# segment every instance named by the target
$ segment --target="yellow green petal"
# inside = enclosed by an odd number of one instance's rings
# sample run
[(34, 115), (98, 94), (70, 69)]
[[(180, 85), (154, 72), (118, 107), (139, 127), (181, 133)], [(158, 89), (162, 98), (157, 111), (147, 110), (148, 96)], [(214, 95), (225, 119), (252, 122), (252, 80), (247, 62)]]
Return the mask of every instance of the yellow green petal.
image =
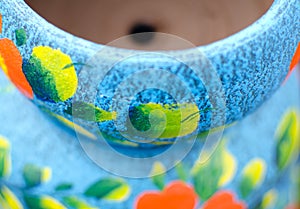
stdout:
[(124, 179), (118, 178), (104, 178), (106, 179), (101, 179), (98, 181), (92, 184), (84, 193), (85, 196), (89, 197), (93, 197), (98, 199), (102, 199), (116, 201), (123, 201), (128, 198), (131, 192), (131, 189), (129, 185)]
[(168, 104), (163, 105), (154, 103), (149, 103), (143, 104), (133, 108), (132, 115), (130, 119), (134, 127), (139, 131), (145, 132), (148, 131), (149, 133), (149, 137), (158, 138), (173, 138), (185, 136), (192, 133), (197, 129), (200, 118), (200, 112), (196, 104), (192, 104), (188, 103), (172, 105)]
[(114, 201), (118, 201), (120, 202), (126, 200), (129, 196), (131, 192), (131, 190), (130, 186), (126, 183), (122, 184), (118, 189), (112, 191), (103, 198), (103, 199), (108, 200)]
[(99, 208), (91, 206), (84, 201), (74, 196), (67, 196), (69, 197), (64, 197), (63, 200), (64, 204), (65, 204), (75, 209), (99, 209)]
[(224, 186), (230, 182), (232, 180), (236, 173), (237, 165), (235, 157), (227, 150), (224, 150), (223, 154), (222, 152), (223, 169), (223, 173), (219, 181), (219, 185), (220, 187)]
[(51, 112), (50, 114), (53, 116), (58, 120), (68, 127), (85, 136), (86, 136), (91, 139), (96, 140), (97, 138), (96, 136), (84, 128), (65, 118), (61, 116)]
[(0, 191), (0, 195), (2, 199), (0, 202), (4, 202), (4, 205), (7, 205), (9, 209), (23, 209), (23, 207), (21, 203), (18, 199), (7, 187), (3, 186), (2, 186)]
[(52, 172), (51, 168), (47, 167), (46, 167), (42, 169), (41, 178), (41, 182), (44, 183), (48, 182), (51, 178), (52, 174)]
[(160, 162), (156, 161), (157, 162), (154, 162), (152, 170), (150, 175), (151, 175), (152, 180), (155, 185), (162, 191), (165, 185), (165, 177), (166, 169), (164, 165)]
[(11, 172), (11, 160), (10, 149), (10, 145), (9, 141), (5, 138), (1, 136), (0, 137), (0, 178), (4, 178), (9, 176)]
[(242, 172), (242, 176), (240, 184), (240, 190), (243, 197), (247, 197), (252, 191), (261, 185), (265, 178), (266, 172), (266, 164), (264, 160), (259, 158), (254, 158), (256, 159), (251, 160), (245, 167)]
[[(34, 92), (38, 97), (45, 98), (51, 100), (55, 102), (65, 101), (73, 96), (76, 92), (78, 84), (78, 80), (75, 68), (71, 64), (73, 63), (69, 55), (64, 54), (63, 52), (58, 49), (53, 49), (47, 46), (39, 46), (34, 48), (31, 56), (28, 63), (26, 61), (23, 67), (23, 71), (32, 88)], [(67, 68), (63, 68), (67, 65), (71, 65)]]
[(41, 209), (66, 209), (66, 207), (64, 206), (59, 202), (53, 198), (48, 196), (43, 196), (42, 198), (41, 196), (40, 203)]
[(273, 189), (269, 191), (263, 196), (262, 204), (261, 202), (261, 208), (264, 209), (272, 209), (274, 208), (278, 198), (278, 192), (274, 189)]
[(257, 158), (253, 160), (244, 168), (243, 175), (249, 177), (251, 180), (255, 188), (261, 184), (265, 177), (266, 171), (266, 164), (264, 160), (259, 158)]
[(300, 142), (299, 144), (300, 132), (300, 123), (299, 114), (296, 109), (291, 109), (287, 111), (287, 112), (284, 116), (278, 127), (275, 137), (277, 140), (276, 152), (277, 154), (277, 163), (279, 170), (282, 170), (286, 168), (291, 162), (294, 159), (298, 156), (299, 152), (299, 148)]

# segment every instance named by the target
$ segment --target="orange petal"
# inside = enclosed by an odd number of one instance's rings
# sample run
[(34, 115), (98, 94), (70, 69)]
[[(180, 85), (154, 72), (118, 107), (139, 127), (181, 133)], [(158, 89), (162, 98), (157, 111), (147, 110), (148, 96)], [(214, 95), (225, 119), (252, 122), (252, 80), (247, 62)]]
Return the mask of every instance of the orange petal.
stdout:
[(203, 209), (214, 209), (223, 204), (228, 203), (232, 203), (233, 201), (233, 195), (228, 191), (222, 191), (217, 193), (208, 200), (204, 205)]
[(164, 198), (162, 197), (160, 193), (156, 192), (146, 192), (148, 193), (144, 193), (137, 198), (137, 203), (135, 207), (137, 209), (167, 209), (164, 207), (160, 207), (165, 204), (164, 202)]
[(290, 66), (290, 70), (294, 69), (294, 68), (300, 61), (300, 44), (299, 42), (298, 47), (295, 53)]
[(170, 184), (163, 192), (164, 197), (165, 197), (167, 204), (165, 208), (168, 209), (194, 209), (197, 203), (197, 199), (198, 199), (197, 195), (192, 187), (180, 181), (175, 181)]
[(197, 196), (192, 187), (189, 186), (182, 182), (178, 181), (176, 181), (167, 186), (164, 191), (160, 193), (156, 192), (148, 192), (144, 193), (138, 197), (135, 208), (138, 209), (194, 209), (197, 203)]
[(11, 40), (4, 38), (6, 39), (0, 39), (0, 66), (9, 78), (22, 93), (26, 96), (31, 99), (33, 98), (33, 91), (26, 78), (22, 71), (22, 58), (19, 51), (15, 45)]
[(229, 191), (224, 191), (216, 193), (213, 197), (212, 197), (204, 204), (203, 209), (246, 209), (246, 207), (244, 203), (240, 202), (235, 202), (234, 197), (234, 195)]

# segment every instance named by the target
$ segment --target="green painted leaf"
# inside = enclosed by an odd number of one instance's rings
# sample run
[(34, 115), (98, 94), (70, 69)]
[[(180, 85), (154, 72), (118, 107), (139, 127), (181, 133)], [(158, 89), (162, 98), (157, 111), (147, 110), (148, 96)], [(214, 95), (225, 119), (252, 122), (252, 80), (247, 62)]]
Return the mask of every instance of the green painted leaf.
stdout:
[(237, 169), (237, 165), (235, 157), (227, 150), (225, 148), (222, 153), (222, 156), (221, 160), (222, 164), (222, 175), (218, 182), (218, 186), (221, 187), (226, 185), (232, 180), (235, 175)]
[(116, 112), (112, 112), (106, 111), (92, 104), (79, 101), (77, 102), (73, 102), (72, 106), (69, 106), (64, 112), (77, 118), (78, 118), (89, 121), (98, 122), (102, 122), (116, 119)]
[(71, 190), (73, 188), (73, 184), (69, 183), (61, 183), (63, 184), (58, 184), (60, 185), (56, 186), (55, 191), (62, 191)]
[(83, 63), (72, 63), (68, 64), (61, 69), (63, 70), (76, 66), (83, 66), (87, 67), (92, 68), (93, 66)]
[(32, 164), (26, 164), (23, 170), (23, 177), (28, 188), (29, 187), (34, 187), (47, 182), (51, 179), (51, 169), (47, 167), (43, 168), (36, 166)]
[(192, 170), (193, 181), (195, 189), (201, 200), (207, 200), (222, 186), (226, 184), (231, 181), (235, 174), (236, 170), (236, 165), (235, 158), (227, 151), (225, 147), (224, 142), (221, 142), (218, 146), (214, 152), (206, 162), (202, 163), (197, 161)]
[(299, 116), (296, 110), (289, 110), (284, 116), (278, 128), (275, 136), (277, 140), (276, 153), (277, 153), (276, 158), (278, 168), (281, 170), (285, 169), (290, 163), (297, 155), (299, 152), (299, 141), (300, 135), (299, 126), (300, 128)]
[(30, 209), (66, 209), (66, 207), (60, 203), (60, 202), (53, 198), (49, 196), (33, 196), (25, 195), (24, 199), (27, 205)]
[(182, 163), (178, 163), (175, 168), (178, 176), (180, 180), (185, 181), (187, 181), (189, 176), (186, 170), (186, 169)]
[(11, 171), (11, 160), (10, 149), (10, 145), (8, 140), (1, 136), (0, 137), (0, 178), (7, 177), (10, 175)]
[(81, 200), (78, 198), (74, 196), (67, 196), (69, 197), (64, 197), (63, 199), (63, 203), (66, 205), (75, 209), (98, 209), (100, 208), (90, 206), (90, 205), (85, 202), (86, 201)]
[(221, 178), (222, 174), (222, 168), (221, 161), (216, 159), (221, 157), (221, 152), (219, 147), (207, 163), (197, 165), (193, 170), (193, 180), (195, 189), (197, 193), (201, 198), (203, 200), (208, 200), (218, 189), (218, 180)]
[(277, 190), (273, 189), (270, 190), (266, 193), (264, 194), (260, 207), (260, 209), (268, 209), (275, 208), (275, 207), (277, 203), (278, 198), (278, 194)]
[(13, 194), (13, 192), (6, 187), (4, 186), (2, 186), (0, 190), (0, 209), (2, 205), (2, 208), (7, 209), (23, 209), (23, 207), (21, 203), (17, 197)]
[(130, 192), (130, 187), (123, 179), (115, 178), (105, 178), (107, 179), (102, 179), (97, 182), (93, 184), (86, 190), (84, 194), (89, 197), (94, 197), (99, 199), (103, 199), (116, 201), (120, 201), (124, 200), (129, 196)]
[(0, 195), (0, 208), (3, 209), (12, 209), (10, 207), (5, 200), (6, 199), (2, 199), (4, 198)]
[(242, 172), (242, 177), (240, 183), (240, 187), (239, 185), (240, 192), (243, 198), (245, 198), (255, 189), (260, 186), (264, 179), (265, 179), (266, 169), (266, 164), (264, 160), (257, 158), (252, 160), (245, 166), (245, 167)]
[(165, 186), (165, 174), (166, 170), (163, 164), (159, 162), (155, 162), (153, 165), (152, 172), (151, 171), (151, 176), (153, 183), (159, 188), (157, 189), (163, 190)]
[(23, 68), (22, 69), (24, 74), (36, 96), (40, 98), (48, 100), (55, 103), (59, 102), (63, 102), (73, 97), (76, 92), (78, 85), (78, 80), (76, 70), (74, 67), (70, 67), (64, 70), (61, 69), (68, 64), (73, 62), (70, 56), (64, 53), (59, 49), (54, 49), (48, 46), (38, 46), (34, 47), (31, 55), (28, 61), (24, 60)]
[(21, 29), (17, 29), (15, 32), (16, 40), (16, 44), (17, 46), (21, 46), (25, 44), (26, 44), (27, 40), (27, 36), (26, 32), (22, 27)]
[(197, 129), (200, 118), (200, 114), (197, 105), (191, 103), (175, 104), (167, 104), (163, 105), (149, 102), (151, 103), (144, 104), (134, 107), (130, 110), (130, 121), (136, 130), (141, 132), (148, 133), (147, 137), (152, 138), (174, 138), (187, 135), (192, 133)]

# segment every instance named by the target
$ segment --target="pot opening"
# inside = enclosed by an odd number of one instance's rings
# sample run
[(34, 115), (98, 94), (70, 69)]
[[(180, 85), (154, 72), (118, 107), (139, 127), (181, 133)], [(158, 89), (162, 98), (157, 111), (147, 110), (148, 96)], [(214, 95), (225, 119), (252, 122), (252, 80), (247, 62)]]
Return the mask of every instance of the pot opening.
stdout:
[(121, 37), (130, 35), (127, 46), (134, 49), (155, 43), (157, 38), (155, 32), (172, 34), (188, 41), (197, 46), (208, 44), (227, 37), (239, 31), (253, 23), (263, 15), (269, 8), (274, 0), (249, 0), (245, 1), (237, 0), (220, 0), (216, 1), (208, 0), (132, 0), (128, 1), (114, 0), (88, 0), (90, 1), (82, 0), (24, 0), (27, 4), (48, 21), (62, 29), (75, 35), (101, 44), (107, 44)]

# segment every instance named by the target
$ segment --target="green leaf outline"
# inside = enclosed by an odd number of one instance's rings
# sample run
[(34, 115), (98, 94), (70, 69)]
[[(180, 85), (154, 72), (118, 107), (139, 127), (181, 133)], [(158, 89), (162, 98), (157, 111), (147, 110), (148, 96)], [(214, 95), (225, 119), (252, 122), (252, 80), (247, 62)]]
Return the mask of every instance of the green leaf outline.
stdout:
[(284, 115), (278, 126), (276, 131), (275, 136), (277, 142), (276, 147), (276, 160), (277, 166), (279, 170), (280, 171), (284, 170), (291, 162), (293, 159), (299, 152), (299, 139), (300, 133), (299, 128), (300, 124), (299, 119), (299, 113), (294, 109), (289, 109)]
[(153, 167), (151, 173), (151, 177), (152, 181), (156, 187), (160, 190), (163, 190), (165, 186), (165, 182), (166, 170), (165, 166), (160, 162), (156, 161), (158, 162), (154, 162)]
[[(99, 199), (104, 199), (116, 201), (121, 201), (125, 199), (129, 196), (130, 192), (130, 187), (124, 179), (120, 178), (103, 178), (89, 186), (84, 193), (85, 196), (89, 197), (93, 197)], [(110, 196), (113, 194), (118, 191), (123, 192), (124, 192), (120, 198), (116, 199)]]
[(71, 183), (62, 183), (60, 184), (55, 187), (55, 191), (62, 191), (71, 190), (73, 188), (73, 184)]
[(66, 205), (72, 208), (79, 209), (98, 209), (97, 207), (93, 207), (89, 205), (89, 204), (75, 196), (65, 196), (67, 197), (63, 197), (62, 202)]

